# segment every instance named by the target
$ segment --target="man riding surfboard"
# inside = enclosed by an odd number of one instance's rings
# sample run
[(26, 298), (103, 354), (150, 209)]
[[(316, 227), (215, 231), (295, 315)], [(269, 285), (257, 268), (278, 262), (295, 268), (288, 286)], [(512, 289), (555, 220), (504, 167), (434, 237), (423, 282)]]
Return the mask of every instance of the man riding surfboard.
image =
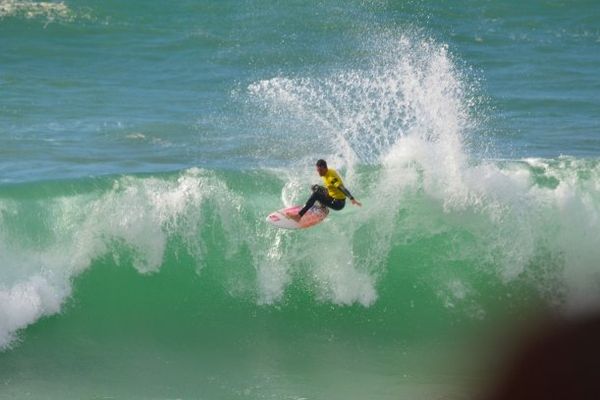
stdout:
[(306, 212), (318, 201), (323, 205), (335, 210), (340, 210), (344, 208), (346, 198), (350, 198), (353, 205), (362, 206), (360, 202), (356, 200), (344, 185), (342, 180), (336, 170), (328, 167), (325, 160), (319, 159), (316, 163), (316, 168), (318, 173), (322, 178), (324, 183), (324, 187), (315, 184), (312, 188), (313, 192), (303, 208), (297, 213), (289, 216), (298, 222)]

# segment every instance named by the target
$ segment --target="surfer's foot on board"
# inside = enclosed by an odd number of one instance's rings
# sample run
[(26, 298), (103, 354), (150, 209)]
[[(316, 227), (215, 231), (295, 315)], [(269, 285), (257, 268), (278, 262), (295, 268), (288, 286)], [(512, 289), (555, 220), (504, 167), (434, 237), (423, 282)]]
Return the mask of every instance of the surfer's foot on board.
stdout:
[(287, 213), (287, 216), (297, 222), (299, 222), (302, 217), (297, 213), (294, 213), (291, 212)]

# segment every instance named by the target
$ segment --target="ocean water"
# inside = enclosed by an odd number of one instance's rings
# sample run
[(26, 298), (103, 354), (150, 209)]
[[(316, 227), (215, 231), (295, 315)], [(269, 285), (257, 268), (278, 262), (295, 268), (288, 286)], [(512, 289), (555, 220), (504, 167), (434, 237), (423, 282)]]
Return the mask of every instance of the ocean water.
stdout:
[[(0, 399), (476, 399), (508, 339), (521, 323), (547, 310), (569, 316), (600, 305), (600, 74), (600, 3), (596, 1), (287, 1), (77, 1), (45, 2), (0, 0)], [(348, 206), (315, 228), (300, 232), (279, 231), (263, 221), (271, 210), (304, 201), (317, 177), (313, 163), (320, 157), (339, 170), (363, 208)]]

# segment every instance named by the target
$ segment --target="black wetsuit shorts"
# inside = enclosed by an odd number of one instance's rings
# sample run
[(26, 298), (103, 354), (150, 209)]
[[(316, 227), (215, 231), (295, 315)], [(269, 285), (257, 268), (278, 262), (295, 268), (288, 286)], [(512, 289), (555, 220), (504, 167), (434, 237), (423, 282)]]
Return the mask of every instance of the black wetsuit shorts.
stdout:
[(335, 199), (329, 196), (326, 188), (318, 185), (314, 185), (312, 194), (306, 203), (303, 209), (299, 211), (299, 215), (302, 216), (318, 201), (324, 206), (326, 206), (334, 210), (340, 210), (344, 208), (345, 204), (345, 199)]

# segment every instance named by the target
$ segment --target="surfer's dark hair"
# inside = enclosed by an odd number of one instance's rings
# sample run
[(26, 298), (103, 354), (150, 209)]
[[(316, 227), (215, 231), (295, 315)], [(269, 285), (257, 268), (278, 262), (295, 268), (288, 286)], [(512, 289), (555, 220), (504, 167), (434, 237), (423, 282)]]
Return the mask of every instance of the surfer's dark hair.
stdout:
[(327, 164), (325, 160), (321, 159), (320, 159), (316, 162), (316, 166), (318, 167), (327, 168)]

